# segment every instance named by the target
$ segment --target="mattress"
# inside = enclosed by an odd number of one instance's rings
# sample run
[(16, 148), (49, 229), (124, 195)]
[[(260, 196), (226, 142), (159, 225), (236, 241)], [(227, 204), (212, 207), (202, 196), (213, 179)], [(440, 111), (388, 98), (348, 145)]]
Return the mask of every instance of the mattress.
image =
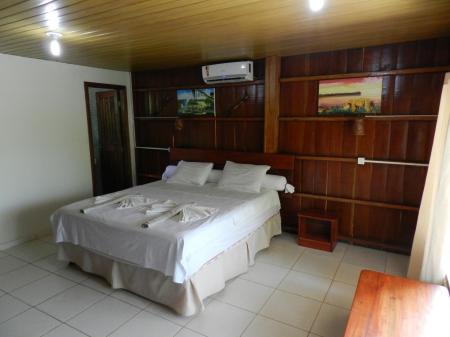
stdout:
[(139, 194), (162, 201), (171, 200), (177, 203), (195, 202), (199, 205), (217, 208), (217, 212), (207, 219), (184, 224), (171, 219), (146, 229), (140, 226), (148, 219), (143, 211), (135, 209), (118, 209), (113, 205), (103, 207), (90, 214), (81, 214), (80, 209), (94, 205), (94, 199), (90, 198), (62, 207), (53, 214), (51, 218), (54, 236), (57, 243), (69, 243), (80, 246), (112, 259), (145, 268), (153, 269), (171, 277), (174, 283), (184, 283), (207, 262), (250, 234), (280, 210), (280, 203), (277, 192), (272, 190), (264, 190), (259, 193), (248, 193), (218, 189), (215, 184), (207, 184), (203, 186), (189, 186), (158, 181), (124, 190), (122, 194)]

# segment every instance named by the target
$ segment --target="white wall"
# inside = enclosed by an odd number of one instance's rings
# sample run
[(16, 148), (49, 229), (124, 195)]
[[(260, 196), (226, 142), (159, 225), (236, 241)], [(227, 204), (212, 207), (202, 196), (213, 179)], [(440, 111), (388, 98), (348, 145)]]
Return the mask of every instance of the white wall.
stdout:
[(30, 238), (50, 232), (49, 215), (60, 206), (92, 195), (92, 185), (86, 110), (83, 81), (113, 84), (126, 85), (130, 125), (130, 142), (133, 143), (132, 97), (130, 73), (65, 64), (0, 54), (0, 249)]

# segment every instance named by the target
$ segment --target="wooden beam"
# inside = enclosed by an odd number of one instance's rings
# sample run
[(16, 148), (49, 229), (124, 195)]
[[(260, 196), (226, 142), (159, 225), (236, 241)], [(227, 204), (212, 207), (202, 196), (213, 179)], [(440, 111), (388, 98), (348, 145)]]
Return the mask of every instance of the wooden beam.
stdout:
[(281, 60), (279, 56), (270, 56), (265, 59), (265, 114), (264, 137), (264, 152), (270, 153), (274, 153), (278, 151), (278, 132), (279, 128), (278, 125), (279, 109), (280, 87), (280, 76)]

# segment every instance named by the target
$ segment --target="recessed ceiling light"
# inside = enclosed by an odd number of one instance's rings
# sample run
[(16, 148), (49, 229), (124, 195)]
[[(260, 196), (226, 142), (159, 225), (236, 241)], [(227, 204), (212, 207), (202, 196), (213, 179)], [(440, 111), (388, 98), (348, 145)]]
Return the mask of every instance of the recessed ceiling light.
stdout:
[(324, 5), (325, 1), (326, 0), (309, 0), (309, 6), (311, 10), (312, 11), (316, 12), (322, 9)]
[(47, 36), (51, 37), (50, 46), (49, 44), (50, 51), (52, 55), (57, 57), (61, 55), (61, 45), (58, 39), (62, 37), (62, 34), (55, 32), (49, 32), (48, 31)]
[(61, 46), (58, 40), (52, 40), (50, 43), (50, 51), (53, 56), (60, 56), (61, 54)]

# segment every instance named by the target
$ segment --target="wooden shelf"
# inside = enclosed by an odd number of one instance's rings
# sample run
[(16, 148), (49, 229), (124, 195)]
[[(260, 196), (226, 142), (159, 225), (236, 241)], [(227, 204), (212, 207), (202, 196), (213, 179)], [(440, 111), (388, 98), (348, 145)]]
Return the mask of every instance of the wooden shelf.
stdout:
[(338, 221), (337, 214), (333, 212), (327, 212), (320, 210), (303, 210), (298, 213), (298, 244), (304, 246), (311, 248), (325, 250), (331, 252), (335, 248), (338, 229)]
[(342, 157), (322, 156), (307, 156), (299, 155), (294, 157), (297, 160), (303, 160), (322, 161), (342, 162), (353, 163), (357, 164), (357, 160), (356, 158), (348, 157)]
[(343, 121), (354, 121), (355, 119), (362, 118), (369, 120), (402, 121), (415, 120), (428, 120), (432, 121), (437, 120), (437, 115), (414, 115), (408, 114), (410, 115), (369, 115), (361, 117), (359, 116), (304, 116), (290, 117), (284, 116), (278, 117), (279, 121), (301, 121), (312, 122)]
[(321, 75), (304, 76), (294, 77), (289, 77), (281, 78), (279, 82), (286, 83), (291, 82), (312, 81), (332, 79), (352, 78), (359, 77), (371, 77), (382, 76), (405, 75), (416, 74), (431, 73), (435, 73), (446, 72), (450, 71), (450, 66), (440, 66), (436, 67), (411, 68), (403, 69), (393, 70), (370, 72), (346, 73), (337, 74)]
[(178, 119), (184, 120), (199, 121), (226, 121), (230, 122), (237, 121), (247, 121), (251, 122), (264, 121), (264, 117), (223, 117), (201, 116), (189, 117), (191, 116), (175, 117), (154, 117), (148, 116), (150, 117), (135, 117), (135, 120), (147, 120), (160, 121), (169, 120), (167, 121)]
[[(294, 159), (299, 160), (324, 161), (353, 163), (357, 164), (357, 157), (353, 158), (353, 157), (326, 156), (318, 156), (300, 155), (296, 155)], [(402, 165), (409, 166), (414, 165), (419, 166), (428, 165), (428, 162), (410, 162), (392, 159), (387, 159), (383, 158), (379, 159), (375, 158), (368, 158), (364, 157), (365, 161), (364, 165), (377, 164), (383, 164), (394, 163), (397, 165)]]
[(160, 120), (173, 120), (177, 119), (177, 117), (171, 116), (135, 116), (134, 119), (137, 120), (153, 120), (157, 121)]
[(368, 115), (363, 118), (369, 119), (380, 120), (437, 120), (438, 115), (429, 114), (431, 115), (416, 115), (412, 114), (404, 115), (398, 115), (400, 114), (394, 115)]
[(151, 87), (137, 88), (133, 88), (133, 91), (139, 92), (140, 91), (161, 91), (168, 90), (191, 89), (214, 88), (227, 87), (246, 86), (264, 84), (265, 80), (256, 80), (249, 82), (224, 83), (210, 84), (211, 85), (205, 84), (201, 84), (183, 85), (179, 86), (157, 87)]
[(357, 199), (345, 198), (322, 195), (297, 192), (292, 195), (294, 195), (307, 198), (323, 200), (330, 201), (347, 203), (359, 205), (370, 206), (375, 207), (395, 209), (400, 210), (417, 212), (420, 207), (399, 204), (383, 202), (365, 200)]

